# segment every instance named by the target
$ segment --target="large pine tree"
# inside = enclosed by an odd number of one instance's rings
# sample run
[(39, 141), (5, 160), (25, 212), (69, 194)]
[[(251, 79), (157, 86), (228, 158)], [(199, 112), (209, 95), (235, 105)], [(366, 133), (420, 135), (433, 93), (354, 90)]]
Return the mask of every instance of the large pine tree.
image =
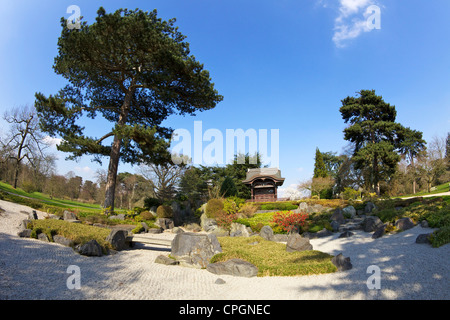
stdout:
[[(222, 98), (215, 89), (208, 72), (190, 53), (189, 44), (174, 25), (175, 19), (165, 21), (157, 17), (157, 12), (130, 11), (126, 9), (120, 9), (109, 15), (100, 7), (95, 23), (89, 25), (83, 21), (79, 30), (68, 28), (65, 20), (61, 18), (62, 32), (58, 42), (58, 53), (53, 67), (56, 73), (68, 80), (68, 84), (56, 94), (47, 97), (41, 93), (37, 93), (35, 105), (41, 120), (41, 128), (52, 136), (59, 136), (64, 140), (57, 149), (70, 153), (69, 159), (76, 159), (83, 155), (93, 155), (98, 161), (103, 156), (109, 157), (109, 164), (104, 207), (114, 209), (114, 194), (119, 160), (130, 163), (150, 162), (155, 163), (164, 163), (170, 158), (167, 150), (172, 129), (160, 125), (171, 114), (193, 114), (197, 111), (207, 110), (215, 107)], [(93, 119), (100, 117), (110, 122), (111, 126), (99, 137), (88, 136), (78, 120), (85, 116)]]
[(408, 136), (408, 145), (413, 146), (415, 141), (421, 139), (421, 133), (411, 134), (414, 133), (411, 129), (407, 128), (396, 122), (396, 112), (395, 107), (384, 101), (382, 97), (375, 94), (375, 90), (361, 90), (356, 97), (348, 97), (342, 100), (342, 105), (340, 109), (343, 120), (350, 125), (344, 129), (344, 139), (351, 142), (353, 146), (353, 154), (352, 158), (357, 169), (360, 169), (363, 173), (366, 186), (372, 191), (380, 195), (380, 181), (388, 181), (395, 171), (400, 158), (401, 149), (406, 146), (405, 140)]

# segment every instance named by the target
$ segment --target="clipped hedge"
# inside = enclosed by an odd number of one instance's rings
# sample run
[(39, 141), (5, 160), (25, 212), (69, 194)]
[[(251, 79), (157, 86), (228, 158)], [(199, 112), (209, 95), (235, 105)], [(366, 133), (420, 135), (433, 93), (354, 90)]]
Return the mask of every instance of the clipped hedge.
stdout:
[(224, 209), (224, 203), (222, 199), (211, 199), (207, 202), (206, 209), (206, 216), (209, 218), (216, 218), (220, 211)]
[(156, 213), (159, 218), (172, 218), (173, 216), (173, 211), (171, 206), (164, 205), (160, 205), (157, 209)]

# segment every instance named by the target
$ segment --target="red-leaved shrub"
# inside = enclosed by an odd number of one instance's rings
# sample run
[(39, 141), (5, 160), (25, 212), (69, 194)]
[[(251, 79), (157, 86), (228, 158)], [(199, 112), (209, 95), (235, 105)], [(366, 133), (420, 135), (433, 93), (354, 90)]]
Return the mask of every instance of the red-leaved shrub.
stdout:
[(239, 215), (238, 213), (230, 214), (224, 211), (224, 210), (220, 210), (216, 213), (216, 217), (215, 219), (219, 227), (221, 227), (226, 230), (230, 230), (232, 222), (237, 219)]
[(299, 226), (303, 226), (305, 225), (305, 221), (308, 216), (306, 213), (293, 213), (290, 211), (288, 212), (276, 212), (274, 216), (272, 221), (279, 226), (285, 231), (290, 232), (294, 227)]

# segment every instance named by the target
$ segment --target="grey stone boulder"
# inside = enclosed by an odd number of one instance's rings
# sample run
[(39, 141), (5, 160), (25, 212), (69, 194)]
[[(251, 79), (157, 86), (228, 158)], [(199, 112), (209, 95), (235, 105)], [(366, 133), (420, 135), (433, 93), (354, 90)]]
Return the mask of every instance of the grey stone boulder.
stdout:
[(120, 214), (118, 215), (112, 215), (108, 217), (108, 219), (113, 220), (125, 220), (125, 214)]
[(211, 218), (208, 218), (205, 213), (203, 215), (202, 213), (200, 220), (201, 224), (200, 224), (202, 229), (207, 232), (210, 232), (217, 228), (218, 228), (218, 226), (216, 220)]
[(108, 236), (107, 235), (106, 241), (110, 243), (113, 249), (119, 251), (124, 249), (127, 248), (126, 239), (126, 238), (128, 234), (127, 230), (113, 229)]
[(225, 237), (230, 235), (228, 231), (220, 227), (218, 227), (213, 230), (209, 232), (209, 233), (218, 237)]
[(407, 217), (399, 219), (395, 222), (395, 224), (396, 228), (402, 231), (404, 231), (413, 228), (415, 225), (411, 218)]
[(271, 241), (273, 241), (274, 237), (274, 235), (273, 231), (271, 227), (267, 225), (266, 225), (262, 227), (260, 231), (260, 236), (265, 239)]
[(187, 231), (192, 232), (198, 232), (202, 231), (202, 230), (201, 226), (196, 223), (191, 223), (184, 225), (184, 227)]
[(314, 233), (312, 232), (305, 232), (301, 235), (305, 238), (312, 239), (318, 238), (321, 238), (329, 236), (333, 234), (332, 231), (329, 230), (325, 228), (323, 228), (323, 229), (319, 231)]
[(162, 233), (163, 230), (160, 228), (150, 228), (147, 232), (151, 234), (158, 234)]
[(82, 255), (89, 256), (101, 256), (103, 255), (102, 248), (99, 243), (95, 240), (93, 239), (82, 245), (79, 245), (75, 248), (78, 253)]
[(340, 234), (338, 238), (346, 238), (350, 237), (354, 235), (354, 233), (350, 231), (344, 231), (344, 232)]
[(332, 223), (330, 223), (333, 230), (333, 232), (335, 232), (339, 231), (339, 229), (341, 225), (338, 221), (334, 220), (332, 221), (330, 222)]
[(32, 230), (30, 229), (24, 229), (20, 231), (16, 234), (20, 237), (25, 238), (30, 238), (31, 236)]
[(251, 230), (249, 233), (249, 231), (245, 225), (239, 223), (235, 223), (235, 222), (231, 224), (230, 235), (231, 236), (236, 236), (249, 237), (251, 232)]
[(330, 221), (336, 221), (340, 224), (346, 223), (345, 222), (345, 220), (342, 209), (341, 208), (337, 208), (332, 215), (330, 219), (332, 220)]
[(424, 228), (429, 228), (429, 224), (427, 220), (422, 220), (420, 224), (421, 227)]
[(379, 227), (383, 225), (382, 221), (376, 216), (369, 216), (365, 218), (362, 223), (362, 227), (365, 232), (372, 232), (379, 228)]
[(28, 228), (28, 224), (32, 222), (30, 221), (32, 220), (26, 219), (25, 220), (24, 219), (19, 227), (22, 230), (24, 230)]
[(188, 232), (184, 232), (176, 235), (171, 244), (171, 256), (178, 260), (182, 261), (189, 265), (199, 268), (206, 268), (211, 258), (216, 254), (222, 252), (222, 249), (215, 235), (211, 234), (200, 234)]
[(343, 207), (343, 212), (344, 216), (348, 216), (348, 217), (352, 218), (356, 216), (356, 209), (352, 206), (348, 206), (344, 208)]
[(159, 255), (155, 260), (155, 263), (157, 263), (165, 265), (179, 265), (179, 261), (173, 259), (169, 257), (163, 255)]
[(336, 256), (332, 258), (331, 262), (337, 267), (338, 271), (344, 271), (352, 269), (352, 265), (349, 257), (344, 257), (341, 253)]
[(219, 275), (230, 275), (240, 277), (252, 277), (256, 276), (258, 272), (258, 268), (254, 265), (244, 260), (240, 259), (231, 259), (224, 262), (220, 262), (209, 264), (206, 269), (210, 272)]
[(300, 213), (307, 212), (308, 208), (308, 204), (306, 202), (303, 202), (299, 203), (299, 204), (298, 208), (293, 211), (295, 213)]
[(303, 237), (299, 234), (292, 234), (288, 237), (286, 247), (286, 251), (290, 252), (311, 250), (314, 248), (313, 247), (310, 243), (309, 239)]
[(141, 226), (143, 227), (145, 232), (148, 232), (150, 228), (149, 227), (147, 223), (145, 222), (141, 222)]
[(77, 220), (77, 218), (75, 214), (74, 213), (67, 210), (64, 210), (63, 215), (63, 220)]
[(45, 242), (49, 242), (49, 240), (48, 236), (44, 233), (40, 233), (39, 235), (38, 233), (38, 240), (40, 240)]
[(227, 282), (221, 278), (217, 278), (215, 282), (213, 283), (217, 284), (222, 285), (220, 284), (224, 284)]
[(385, 234), (386, 226), (388, 225), (384, 224), (380, 226), (375, 230), (375, 231), (372, 236), (373, 239), (376, 239), (381, 237)]
[(306, 213), (310, 214), (311, 213), (318, 213), (323, 212), (328, 210), (327, 208), (319, 204), (313, 204), (315, 205), (308, 206), (306, 209)]
[(431, 233), (426, 233), (428, 234), (419, 234), (416, 239), (415, 242), (419, 244), (431, 244), (429, 236), (430, 238)]
[(53, 237), (53, 241), (56, 243), (66, 246), (71, 246), (73, 245), (73, 241), (60, 235), (54, 235)]
[(174, 227), (174, 222), (172, 219), (166, 218), (158, 218), (155, 224), (164, 230), (173, 229)]
[(374, 203), (373, 203), (369, 201), (368, 203), (367, 201), (364, 211), (365, 214), (369, 214), (372, 213), (373, 210), (377, 208)]
[(28, 214), (30, 220), (37, 220), (38, 218), (37, 212), (34, 210), (32, 210), (32, 212)]
[(175, 227), (171, 230), (173, 232), (171, 233), (179, 234), (177, 233), (182, 233), (185, 231), (179, 227)]

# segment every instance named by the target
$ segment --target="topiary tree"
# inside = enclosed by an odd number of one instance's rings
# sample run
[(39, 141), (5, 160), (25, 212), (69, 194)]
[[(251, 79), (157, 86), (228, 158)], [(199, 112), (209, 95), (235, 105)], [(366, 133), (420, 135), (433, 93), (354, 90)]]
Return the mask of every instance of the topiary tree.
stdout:
[(159, 218), (172, 218), (173, 216), (173, 211), (171, 206), (164, 205), (160, 205), (157, 209), (157, 211), (156, 213)]
[(209, 218), (216, 218), (217, 215), (219, 211), (223, 210), (224, 206), (223, 200), (221, 199), (211, 199), (207, 202), (206, 211), (206, 216)]

